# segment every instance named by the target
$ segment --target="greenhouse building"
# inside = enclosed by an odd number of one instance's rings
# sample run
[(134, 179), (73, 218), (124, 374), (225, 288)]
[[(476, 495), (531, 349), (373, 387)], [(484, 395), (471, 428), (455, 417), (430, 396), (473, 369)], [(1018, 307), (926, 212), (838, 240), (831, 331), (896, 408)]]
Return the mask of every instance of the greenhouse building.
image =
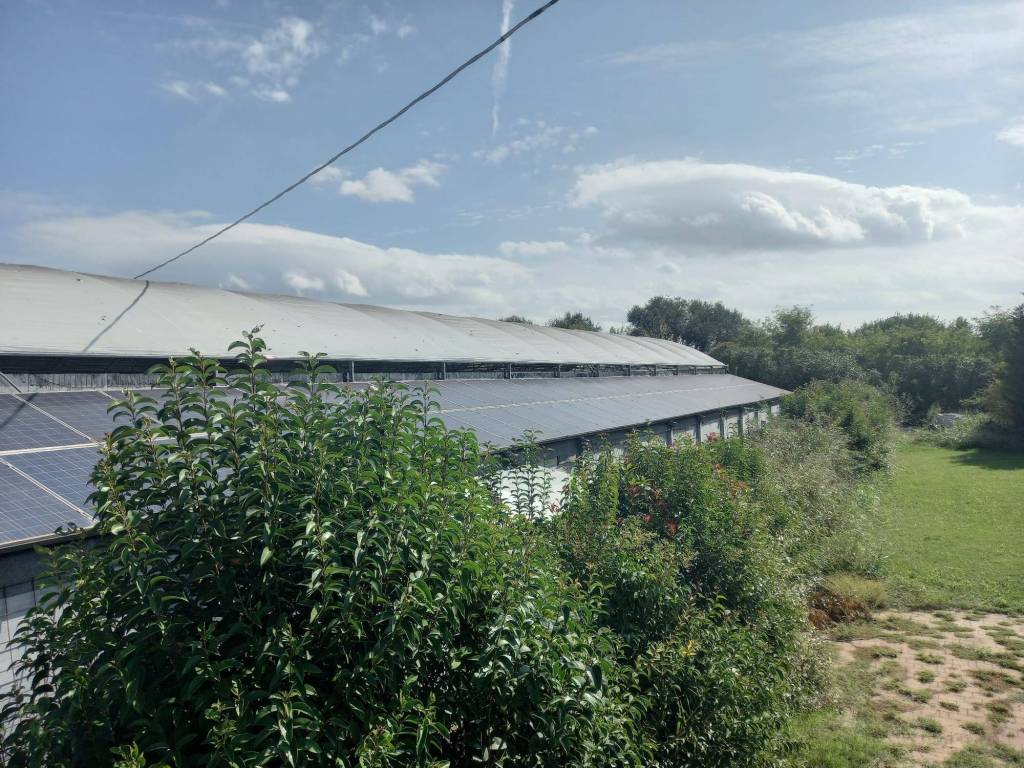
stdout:
[[(0, 459), (0, 642), (8, 639), (13, 626), (35, 598), (38, 557), (33, 547), (58, 542), (69, 528), (88, 528), (92, 523), (88, 481), (102, 436), (114, 426), (106, 410), (122, 390), (151, 388), (150, 366), (196, 349), (206, 356), (230, 361), (229, 345), (245, 330), (261, 325), (273, 378), (285, 382), (304, 350), (323, 353), (343, 386), (358, 387), (381, 376), (432, 388), (446, 426), (472, 430), (489, 450), (502, 451), (530, 431), (556, 466), (571, 461), (586, 446), (603, 440), (615, 445), (640, 430), (669, 442), (740, 432), (768, 418), (785, 391), (730, 374), (722, 363), (699, 351), (671, 341), (317, 300), (293, 296), (249, 293), (175, 283), (105, 277), (31, 266), (0, 265)], [(9, 649), (0, 657), (0, 685), (5, 681)]]

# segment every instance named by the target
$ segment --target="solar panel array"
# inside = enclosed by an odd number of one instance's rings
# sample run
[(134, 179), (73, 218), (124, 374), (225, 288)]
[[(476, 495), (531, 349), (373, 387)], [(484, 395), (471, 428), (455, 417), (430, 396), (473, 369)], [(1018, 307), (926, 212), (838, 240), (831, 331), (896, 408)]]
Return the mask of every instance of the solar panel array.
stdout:
[[(489, 380), (448, 380), (417, 384), (429, 386), (440, 408), (439, 415), (450, 429), (465, 428), (475, 432), (480, 441), (500, 450), (532, 431), (541, 443), (623, 430), (708, 413), (707, 431), (718, 431), (718, 411), (778, 398), (784, 391), (727, 374)], [(97, 458), (98, 442), (115, 426), (107, 411), (117, 394), (98, 391), (12, 395), (0, 395), (0, 547), (45, 538), (70, 525), (86, 526), (92, 523), (88, 479)]]
[(754, 403), (779, 397), (782, 390), (730, 375), (682, 375), (676, 376), (612, 377), (549, 379), (517, 379), (500, 381), (454, 380), (433, 383), (442, 418), (450, 428), (468, 428), (476, 432), (480, 440), (499, 448), (508, 446), (529, 430), (535, 432), (539, 441), (546, 442), (663, 422), (694, 414)]

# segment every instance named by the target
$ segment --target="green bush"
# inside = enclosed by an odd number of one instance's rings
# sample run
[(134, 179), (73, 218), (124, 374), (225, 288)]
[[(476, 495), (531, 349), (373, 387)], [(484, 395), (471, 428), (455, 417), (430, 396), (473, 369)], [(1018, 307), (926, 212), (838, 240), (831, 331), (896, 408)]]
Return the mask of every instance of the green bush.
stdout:
[(849, 447), (860, 467), (868, 471), (886, 468), (894, 445), (895, 413), (891, 400), (877, 389), (865, 383), (853, 381), (834, 382), (814, 381), (784, 397), (782, 401), (782, 412), (786, 415), (810, 422), (835, 426), (845, 433)]
[(743, 472), (751, 466), (758, 467), (747, 479), (758, 499), (775, 521), (775, 530), (784, 538), (785, 548), (795, 567), (805, 578), (814, 581), (819, 575), (842, 571), (849, 571), (866, 575), (877, 575), (882, 565), (878, 538), (872, 534), (879, 520), (879, 495), (870, 475), (858, 471), (844, 433), (833, 425), (782, 417), (773, 419), (742, 441), (725, 441), (736, 445), (722, 447), (722, 461), (732, 468), (741, 451)]
[(428, 395), (383, 382), (344, 391), (324, 382), (325, 369), (314, 356), (284, 390), (269, 384), (261, 341), (251, 334), (239, 346), (239, 370), (229, 373), (198, 355), (163, 367), (159, 400), (131, 394), (115, 407), (123, 415), (94, 474), (100, 543), (61, 549), (52, 558), (49, 593), (22, 625), (24, 690), (3, 697), (5, 766), (133, 765), (566, 766), (763, 767), (778, 764), (790, 719), (817, 690), (820, 657), (805, 638), (805, 592), (827, 572), (870, 572), (872, 557), (862, 546), (873, 498), (860, 467), (880, 450), (873, 396), (844, 384), (797, 393), (804, 420), (782, 417), (743, 438), (669, 447), (637, 436), (620, 457), (608, 449), (578, 458), (561, 509), (548, 507), (551, 478), (537, 466), (541, 456), (528, 440), (500, 464), (482, 457), (472, 434), (445, 430)]
[(1009, 428), (995, 420), (988, 413), (973, 413), (964, 415), (950, 426), (922, 428), (915, 432), (916, 438), (922, 442), (933, 445), (960, 450), (975, 448), (1015, 450), (1024, 449), (1024, 433)]
[(662, 766), (758, 766), (771, 764), (778, 753), (785, 724), (800, 699), (802, 679), (800, 632), (804, 622), (796, 575), (790, 567), (772, 520), (744, 482), (731, 475), (719, 460), (719, 444), (668, 446), (635, 438), (620, 459), (608, 451), (580, 458), (575, 467), (562, 513), (546, 527), (569, 572), (601, 598), (603, 623), (621, 639), (622, 664), (635, 674), (638, 695), (647, 708), (643, 723)]
[(301, 378), (283, 390), (271, 385), (263, 367), (263, 342), (252, 336), (239, 345), (240, 370), (227, 375), (215, 362), (191, 357), (163, 368), (160, 400), (130, 394), (115, 407), (127, 420), (113, 432), (93, 478), (101, 539), (96, 546), (62, 549), (52, 561), (51, 591), (27, 616), (17, 637), (27, 651), (17, 670), (28, 681), (25, 692), (4, 695), (4, 764), (12, 766), (91, 766), (166, 763), (178, 766), (292, 765), (296, 766), (637, 765), (647, 763), (629, 671), (616, 666), (617, 638), (597, 628), (593, 603), (558, 572), (553, 556), (523, 522), (505, 520), (476, 476), (479, 450), (471, 434), (446, 432), (425, 398), (384, 382), (346, 393), (320, 381), (324, 369), (311, 357)]
[(855, 600), (872, 610), (878, 610), (887, 607), (889, 600), (888, 590), (882, 582), (872, 579), (867, 579), (852, 573), (837, 572), (828, 576), (824, 582), (824, 586), (830, 591), (844, 598), (849, 598)]

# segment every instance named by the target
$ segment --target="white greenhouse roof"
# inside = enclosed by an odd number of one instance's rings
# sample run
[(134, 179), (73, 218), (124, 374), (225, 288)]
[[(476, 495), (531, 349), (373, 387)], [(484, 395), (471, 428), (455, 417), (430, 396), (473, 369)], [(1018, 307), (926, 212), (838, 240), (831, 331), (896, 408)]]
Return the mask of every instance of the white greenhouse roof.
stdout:
[(270, 358), (295, 358), (301, 351), (322, 352), (332, 359), (361, 360), (540, 363), (565, 364), (723, 366), (720, 362), (693, 348), (666, 340), (562, 329), (357, 304), (343, 304), (291, 296), (248, 293), (169, 282), (144, 281), (86, 274), (33, 266), (0, 264), (0, 354), (163, 358), (187, 354), (193, 346), (206, 356), (229, 357), (228, 346), (246, 329), (262, 324)]

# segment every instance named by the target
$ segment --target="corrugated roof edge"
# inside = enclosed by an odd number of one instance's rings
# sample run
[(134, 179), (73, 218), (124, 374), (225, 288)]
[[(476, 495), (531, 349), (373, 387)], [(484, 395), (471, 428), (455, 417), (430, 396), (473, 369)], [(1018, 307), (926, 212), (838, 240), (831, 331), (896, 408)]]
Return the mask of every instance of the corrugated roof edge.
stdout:
[(662, 365), (724, 367), (722, 363), (696, 349), (666, 340), (502, 322), (495, 320), (327, 301), (279, 294), (260, 294), (170, 282), (140, 281), (33, 266), (0, 264), (0, 327), (5, 328), (0, 353), (11, 355), (166, 358), (186, 354), (192, 346), (213, 357), (230, 357), (227, 347), (244, 329), (262, 325), (272, 358), (298, 358), (301, 350), (323, 352), (332, 359), (372, 361), (496, 363), (588, 365)]

